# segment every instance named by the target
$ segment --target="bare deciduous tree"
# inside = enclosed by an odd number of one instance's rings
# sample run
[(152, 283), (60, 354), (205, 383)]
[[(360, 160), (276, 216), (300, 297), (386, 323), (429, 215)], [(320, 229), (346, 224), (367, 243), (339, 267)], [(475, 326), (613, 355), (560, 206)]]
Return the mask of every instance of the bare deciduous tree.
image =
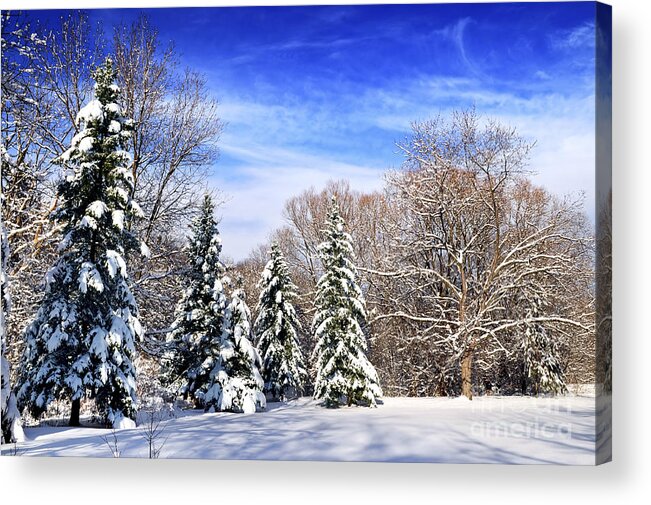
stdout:
[(141, 16), (131, 26), (122, 25), (115, 30), (113, 39), (118, 80), (125, 98), (125, 111), (134, 121), (134, 131), (131, 143), (133, 159), (131, 169), (135, 184), (134, 190), (146, 216), (143, 226), (144, 240), (149, 241), (161, 235), (169, 235), (182, 223), (186, 223), (196, 210), (198, 190), (202, 190), (207, 172), (217, 155), (217, 142), (224, 126), (218, 117), (217, 102), (210, 94), (204, 76), (188, 69), (180, 72), (173, 44), (161, 49), (158, 33), (145, 16)]
[[(434, 346), (448, 350), (460, 372), (462, 394), (472, 399), (474, 359), (480, 358), (484, 361), (494, 355), (511, 353), (504, 339), (534, 322), (548, 326), (554, 334), (593, 333), (586, 313), (576, 313), (574, 299), (561, 296), (567, 273), (586, 265), (578, 260), (589, 251), (590, 239), (577, 216), (577, 207), (570, 202), (559, 201), (521, 179), (531, 145), (518, 136), (515, 130), (488, 120), (483, 126), (474, 110), (455, 114), (450, 124), (440, 120), (415, 124), (413, 137), (401, 147), (406, 155), (406, 170), (391, 175), (390, 188), (401, 209), (401, 219), (387, 232), (396, 239), (394, 268), (377, 274), (393, 277), (408, 286), (411, 296), (425, 303), (410, 310), (387, 314), (426, 324), (420, 334)], [(530, 305), (535, 296), (545, 301), (550, 312), (535, 317), (517, 312)]]

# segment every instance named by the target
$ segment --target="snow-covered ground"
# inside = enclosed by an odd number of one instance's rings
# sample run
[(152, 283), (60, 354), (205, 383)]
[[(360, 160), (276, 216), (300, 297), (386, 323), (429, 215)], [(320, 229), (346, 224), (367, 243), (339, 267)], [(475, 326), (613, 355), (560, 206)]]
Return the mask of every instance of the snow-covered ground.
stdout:
[[(164, 444), (159, 457), (169, 458), (365, 461), (467, 463), (594, 464), (595, 428), (595, 398), (591, 396), (573, 396), (554, 398), (500, 397), (477, 397), (472, 401), (462, 398), (384, 398), (384, 404), (375, 409), (354, 407), (328, 410), (305, 398), (288, 403), (270, 404), (268, 411), (256, 414), (208, 413), (188, 411), (163, 423), (165, 430), (155, 444)], [(103, 437), (112, 438), (111, 430), (91, 428), (40, 427), (26, 429), (27, 441), (17, 447), (19, 456), (62, 456), (113, 457)], [(143, 427), (115, 431), (120, 457), (148, 457), (148, 446), (143, 436)], [(14, 446), (2, 446), (2, 454), (13, 454)]]

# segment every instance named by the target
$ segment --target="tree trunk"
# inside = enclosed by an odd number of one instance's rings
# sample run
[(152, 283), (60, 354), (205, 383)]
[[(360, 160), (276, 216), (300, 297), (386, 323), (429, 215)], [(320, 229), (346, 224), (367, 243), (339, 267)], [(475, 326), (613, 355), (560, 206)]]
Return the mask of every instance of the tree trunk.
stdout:
[(462, 394), (468, 398), (468, 399), (472, 400), (472, 365), (473, 355), (472, 351), (468, 350), (463, 355), (461, 361)]
[(71, 412), (69, 426), (80, 426), (80, 399), (72, 400)]
[(527, 378), (527, 372), (526, 367), (523, 362), (521, 374), (520, 388), (521, 386), (521, 393), (523, 396), (527, 394), (527, 385), (528, 387)]

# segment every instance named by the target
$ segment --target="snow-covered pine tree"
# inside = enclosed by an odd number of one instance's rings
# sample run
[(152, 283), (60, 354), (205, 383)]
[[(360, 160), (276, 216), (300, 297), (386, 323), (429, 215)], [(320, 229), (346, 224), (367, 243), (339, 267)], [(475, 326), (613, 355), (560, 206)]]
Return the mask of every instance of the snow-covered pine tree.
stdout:
[(316, 373), (314, 398), (323, 400), (326, 407), (336, 407), (343, 404), (352, 405), (376, 406), (376, 401), (382, 394), (376, 370), (366, 357), (367, 343), (362, 329), (366, 316), (365, 300), (356, 279), (357, 275), (356, 269), (352, 261), (354, 254), (351, 243), (351, 236), (344, 231), (345, 223), (340, 214), (336, 199), (333, 195), (331, 208), (328, 214), (325, 232), (326, 239), (318, 248), (324, 272), (318, 282), (315, 303), (316, 313), (312, 326), (316, 342), (314, 353)]
[(264, 392), (270, 399), (281, 400), (301, 395), (307, 375), (297, 333), (301, 328), (292, 302), (297, 298), (297, 289), (290, 279), (288, 267), (278, 244), (274, 242), (271, 247), (270, 258), (264, 269), (258, 286), (261, 290), (257, 307), (258, 315), (254, 327), (260, 353), (262, 357), (262, 375), (264, 382)]
[(28, 407), (32, 414), (40, 415), (53, 400), (68, 399), (72, 401), (70, 425), (79, 425), (80, 400), (86, 397), (93, 398), (100, 413), (115, 428), (134, 426), (136, 411), (135, 342), (142, 334), (136, 302), (129, 285), (125, 255), (132, 252), (148, 253), (147, 247), (128, 228), (127, 223), (143, 213), (131, 197), (134, 181), (129, 169), (130, 155), (124, 149), (133, 123), (124, 117), (119, 102), (120, 89), (115, 83), (115, 73), (111, 58), (94, 71), (95, 98), (80, 110), (77, 119), (80, 129), (71, 142), (71, 146), (57, 161), (68, 169), (68, 174), (58, 187), (58, 205), (51, 217), (63, 227), (64, 237), (59, 246), (59, 258), (48, 273), (46, 291), (36, 317), (26, 330), (25, 339), (26, 346), (21, 369), (21, 384), (18, 394), (19, 405)]
[(252, 413), (265, 408), (266, 404), (265, 396), (262, 392), (263, 386), (263, 381), (259, 370), (261, 362), (258, 352), (253, 345), (253, 336), (251, 330), (251, 314), (246, 302), (246, 295), (242, 289), (235, 289), (232, 294), (225, 321), (229, 331), (223, 332), (219, 350), (219, 356), (210, 375), (210, 383), (205, 396), (205, 406), (207, 410)]
[[(540, 322), (534, 321), (527, 324), (523, 341), (523, 346), (525, 365), (525, 370), (530, 386), (536, 395), (545, 392), (560, 394), (567, 392), (564, 374), (559, 358), (558, 344)], [(527, 319), (539, 318), (542, 313), (542, 302), (539, 297), (535, 297), (528, 310)]]
[(21, 442), (25, 440), (15, 395), (11, 388), (10, 379), (10, 366), (6, 356), (6, 314), (10, 311), (11, 302), (6, 271), (6, 265), (9, 252), (7, 237), (5, 231), (4, 224), (0, 220), (0, 289), (1, 293), (0, 308), (0, 344), (1, 390), (0, 394), (1, 402), (1, 417), (2, 441), (6, 443)]
[(167, 339), (170, 349), (164, 358), (163, 373), (164, 382), (195, 402), (196, 406), (203, 406), (205, 393), (209, 387), (210, 373), (215, 366), (224, 332), (228, 330), (226, 316), (228, 302), (224, 288), (225, 268), (220, 259), (222, 245), (214, 215), (214, 205), (210, 195), (205, 195), (200, 215), (194, 220), (188, 251), (190, 265), (189, 284), (176, 309), (176, 318)]

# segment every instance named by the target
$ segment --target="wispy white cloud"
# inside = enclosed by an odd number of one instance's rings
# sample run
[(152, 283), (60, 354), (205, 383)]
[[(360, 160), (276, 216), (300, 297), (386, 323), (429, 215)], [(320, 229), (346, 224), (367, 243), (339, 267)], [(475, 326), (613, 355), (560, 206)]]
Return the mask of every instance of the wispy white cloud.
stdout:
[(460, 19), (456, 22), (443, 28), (444, 29), (435, 30), (435, 34), (444, 36), (451, 40), (457, 49), (460, 58), (470, 72), (476, 76), (485, 76), (479, 67), (470, 57), (466, 48), (465, 37), (465, 33), (469, 25), (470, 25), (474, 22), (472, 18), (468, 17), (465, 17)]
[[(476, 106), (479, 113), (516, 127), (521, 134), (537, 143), (532, 153), (530, 167), (535, 173), (534, 180), (557, 194), (586, 194), (586, 211), (591, 212), (594, 195), (594, 89), (589, 83), (573, 89), (551, 88), (543, 81), (538, 89), (534, 83), (522, 94), (506, 86), (486, 88), (481, 78), (426, 75), (406, 80), (397, 79), (379, 86), (360, 89), (351, 86), (338, 88), (336, 98), (321, 89), (317, 99), (304, 100), (262, 92), (255, 99), (231, 93), (222, 99), (222, 117), (229, 123), (221, 143), (225, 163), (216, 167), (213, 183), (231, 198), (223, 209), (221, 226), (225, 253), (237, 259), (245, 257), (252, 248), (265, 240), (272, 231), (283, 224), (282, 211), (285, 201), (311, 186), (322, 187), (330, 179), (347, 178), (354, 188), (367, 191), (382, 188), (383, 173), (401, 162), (394, 144), (409, 134), (411, 122), (428, 119), (439, 114), (447, 115), (454, 109)], [(386, 148), (382, 156), (377, 155), (371, 142), (381, 142)]]
[(550, 35), (550, 44), (554, 49), (571, 50), (575, 50), (579, 48), (594, 47), (595, 43), (595, 26), (594, 22), (586, 22), (568, 30), (560, 30)]
[(585, 195), (585, 210), (593, 220), (595, 148), (594, 90), (587, 87), (565, 95), (554, 92), (535, 94), (527, 98), (512, 93), (484, 90), (478, 82), (464, 80), (440, 82), (435, 78), (428, 82), (416, 83), (397, 99), (389, 95), (386, 90), (376, 94), (373, 103), (383, 102), (374, 118), (379, 127), (397, 132), (408, 132), (411, 121), (427, 119), (438, 114), (447, 115), (454, 109), (475, 106), (480, 114), (491, 117), (516, 128), (521, 135), (537, 143), (531, 154), (529, 167), (536, 182), (558, 195)]
[(267, 59), (277, 57), (277, 53), (298, 51), (321, 50), (330, 50), (331, 54), (336, 54), (338, 50), (357, 44), (378, 38), (378, 35), (372, 36), (342, 37), (331, 37), (318, 40), (306, 38), (295, 38), (278, 43), (258, 45), (244, 45), (238, 48), (239, 55), (228, 58), (226, 62), (232, 64), (249, 64), (263, 58)]
[(227, 143), (222, 145), (223, 152), (241, 161), (237, 168), (237, 178), (231, 173), (216, 173), (211, 182), (225, 194), (227, 201), (220, 209), (221, 219), (220, 229), (223, 237), (224, 253), (235, 259), (246, 257), (253, 247), (267, 240), (270, 233), (284, 224), (282, 215), (284, 204), (288, 199), (311, 187), (322, 188), (329, 180), (348, 179), (352, 188), (364, 191), (373, 191), (382, 187), (383, 167), (372, 167), (356, 165), (295, 150), (280, 148), (243, 140), (233, 144)]

